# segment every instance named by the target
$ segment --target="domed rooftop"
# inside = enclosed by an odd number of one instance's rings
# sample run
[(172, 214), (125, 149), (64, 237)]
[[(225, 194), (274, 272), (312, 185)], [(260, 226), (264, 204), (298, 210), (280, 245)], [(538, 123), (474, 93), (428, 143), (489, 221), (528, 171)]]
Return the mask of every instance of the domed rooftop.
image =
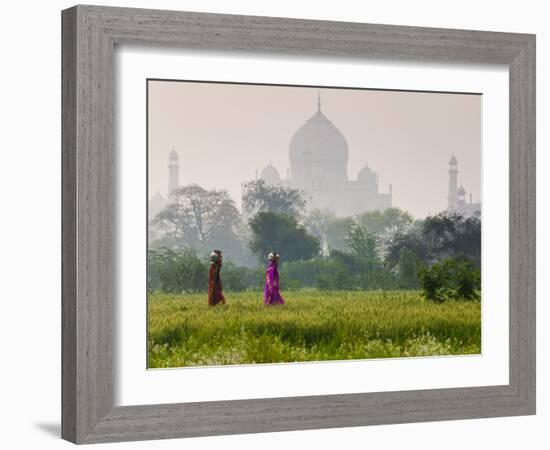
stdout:
[(452, 154), (451, 159), (450, 157), (449, 164), (457, 165), (455, 164), (457, 164), (457, 160), (454, 154)]
[(360, 171), (358, 174), (357, 178), (358, 182), (365, 184), (376, 184), (376, 173), (369, 168), (366, 164)]
[(461, 185), (458, 189), (457, 193), (458, 193), (459, 196), (464, 196), (466, 193), (464, 187)]
[(298, 164), (325, 163), (342, 167), (347, 167), (348, 157), (348, 146), (345, 138), (341, 131), (321, 112), (321, 105), (319, 99), (317, 110), (314, 115), (301, 126), (294, 134), (291, 140), (289, 148), (289, 156), (291, 164)]
[(279, 182), (280, 180), (280, 175), (276, 168), (269, 161), (269, 163), (262, 171), (260, 175), (260, 178), (269, 184), (275, 184)]
[(149, 200), (149, 217), (153, 217), (159, 212), (165, 208), (169, 201), (161, 194), (157, 188), (156, 192)]

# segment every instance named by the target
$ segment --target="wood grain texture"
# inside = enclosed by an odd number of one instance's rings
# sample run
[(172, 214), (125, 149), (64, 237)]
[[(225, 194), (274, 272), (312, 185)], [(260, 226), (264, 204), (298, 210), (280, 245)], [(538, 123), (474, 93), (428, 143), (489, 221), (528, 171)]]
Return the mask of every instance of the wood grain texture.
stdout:
[[(63, 258), (62, 303), (62, 437), (73, 442), (86, 443), (260, 432), (531, 414), (535, 413), (535, 39), (534, 35), (352, 23), (87, 6), (77, 6), (62, 12), (62, 152)], [(113, 119), (113, 46), (121, 43), (179, 47), (204, 51), (258, 52), (306, 57), (407, 59), (420, 61), (507, 64), (510, 74), (510, 384), (501, 386), (299, 397), (159, 405), (113, 407), (113, 365), (114, 262), (113, 243), (115, 198), (112, 167), (115, 157)]]
[(77, 59), (75, 30), (76, 24), (76, 10), (72, 9), (62, 15), (62, 34), (64, 38), (62, 44), (62, 221), (62, 382), (62, 436), (72, 441), (76, 441), (76, 362), (77, 358), (76, 309), (76, 269), (77, 265), (76, 252), (76, 137), (76, 63)]

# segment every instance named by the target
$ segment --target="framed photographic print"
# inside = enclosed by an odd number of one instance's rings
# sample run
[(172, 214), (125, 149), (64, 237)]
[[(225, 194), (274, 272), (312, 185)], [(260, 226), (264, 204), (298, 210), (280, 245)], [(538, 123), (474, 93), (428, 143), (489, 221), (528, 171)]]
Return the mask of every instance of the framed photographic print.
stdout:
[(535, 40), (534, 35), (87, 6), (77, 6), (63, 11), (63, 229), (62, 436), (75, 443), (87, 443), (323, 428), (530, 414), (535, 414)]

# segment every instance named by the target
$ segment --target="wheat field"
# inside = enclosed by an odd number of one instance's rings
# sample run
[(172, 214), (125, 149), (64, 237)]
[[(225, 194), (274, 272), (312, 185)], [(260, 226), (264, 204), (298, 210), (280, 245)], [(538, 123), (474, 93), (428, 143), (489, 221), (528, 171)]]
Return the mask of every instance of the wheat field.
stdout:
[(226, 293), (227, 304), (208, 308), (205, 294), (150, 294), (148, 298), (148, 368), (315, 361), (446, 355), (480, 354), (481, 350), (481, 309), (479, 301), (454, 301), (438, 304), (423, 299), (419, 292), (409, 291), (380, 292), (376, 291), (335, 291), (303, 290), (283, 292), (286, 305), (267, 307), (262, 304), (262, 292)]

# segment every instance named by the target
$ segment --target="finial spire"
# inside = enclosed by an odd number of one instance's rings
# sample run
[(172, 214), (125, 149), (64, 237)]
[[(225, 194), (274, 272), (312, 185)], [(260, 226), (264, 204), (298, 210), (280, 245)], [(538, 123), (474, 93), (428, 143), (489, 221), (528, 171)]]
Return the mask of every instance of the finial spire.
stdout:
[(320, 91), (318, 91), (318, 100), (317, 104), (318, 108), (318, 111), (321, 111), (321, 100)]

